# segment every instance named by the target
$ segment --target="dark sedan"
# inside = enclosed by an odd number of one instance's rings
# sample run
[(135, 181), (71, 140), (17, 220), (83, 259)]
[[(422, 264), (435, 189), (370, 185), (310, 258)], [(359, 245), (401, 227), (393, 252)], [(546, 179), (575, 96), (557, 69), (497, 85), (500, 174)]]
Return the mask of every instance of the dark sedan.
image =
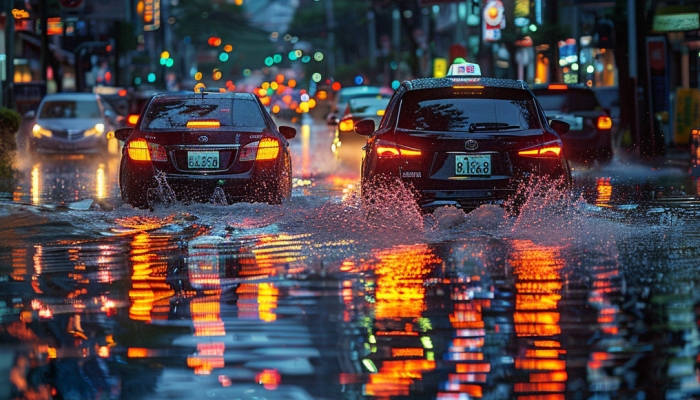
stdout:
[(602, 162), (607, 162), (611, 160), (613, 155), (612, 134), (613, 123), (609, 111), (602, 107), (592, 89), (584, 85), (549, 84), (547, 85), (534, 85), (532, 89), (543, 108), (548, 118), (561, 120), (570, 124), (570, 131), (562, 137), (565, 155), (570, 159), (583, 162), (597, 161)]
[(481, 77), (479, 65), (466, 63), (453, 65), (451, 74), (444, 78), (422, 78), (403, 82), (391, 100), (377, 130), (373, 120), (360, 121), (354, 126), (357, 133), (368, 136), (362, 167), (362, 188), (364, 197), (388, 179), (400, 180), (415, 191), (420, 206), (427, 209), (448, 205), (471, 209), (487, 203), (503, 205), (517, 193), (519, 185), (534, 177), (542, 177), (568, 185), (572, 181), (568, 162), (563, 155), (560, 135), (567, 131), (569, 125), (558, 120), (549, 124), (533, 93), (524, 81)]
[(146, 105), (135, 127), (118, 129), (115, 137), (124, 142), (119, 178), (122, 199), (127, 203), (140, 208), (150, 207), (155, 202), (169, 200), (172, 195), (178, 201), (224, 201), (231, 203), (240, 201), (280, 203), (291, 196), (292, 170), (288, 140), (296, 136), (296, 129), (288, 126), (277, 126), (254, 94), (211, 91), (156, 94)]

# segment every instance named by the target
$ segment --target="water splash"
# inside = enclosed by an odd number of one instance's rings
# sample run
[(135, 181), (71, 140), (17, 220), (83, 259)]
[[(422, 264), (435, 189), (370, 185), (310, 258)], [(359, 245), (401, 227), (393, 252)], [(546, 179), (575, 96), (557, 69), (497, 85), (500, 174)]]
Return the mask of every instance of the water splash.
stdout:
[(162, 204), (167, 207), (168, 207), (176, 203), (177, 199), (173, 190), (168, 183), (164, 171), (157, 171), (155, 176), (158, 186), (157, 188), (149, 188), (147, 194), (148, 202), (150, 207), (153, 208), (155, 204)]
[(223, 206), (228, 204), (227, 198), (225, 193), (221, 187), (216, 187), (209, 201), (210, 204)]

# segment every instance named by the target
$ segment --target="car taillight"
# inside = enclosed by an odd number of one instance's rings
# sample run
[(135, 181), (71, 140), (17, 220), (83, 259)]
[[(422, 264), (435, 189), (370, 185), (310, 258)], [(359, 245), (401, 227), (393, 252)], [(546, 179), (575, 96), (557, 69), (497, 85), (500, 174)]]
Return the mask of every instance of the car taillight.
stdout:
[(261, 141), (248, 144), (241, 149), (239, 156), (239, 161), (268, 160), (276, 159), (278, 157), (280, 149), (280, 145), (277, 140), (270, 138), (263, 138)]
[(138, 120), (139, 116), (139, 114), (129, 114), (127, 118), (127, 124), (130, 126), (135, 126)]
[(167, 161), (167, 156), (164, 147), (158, 144), (148, 142), (143, 139), (136, 139), (136, 140), (129, 142), (127, 146), (127, 151), (130, 158), (135, 161)]
[(596, 124), (598, 129), (601, 130), (607, 130), (612, 128), (612, 119), (608, 116), (601, 116), (597, 118), (597, 122)]
[(347, 119), (345, 120), (341, 120), (339, 124), (339, 130), (343, 132), (349, 132), (353, 131), (354, 125), (352, 119)]
[(378, 157), (383, 158), (389, 158), (401, 156), (414, 157), (421, 156), (421, 152), (420, 150), (407, 147), (399, 145), (395, 143), (387, 141), (378, 141), (377, 146), (377, 151)]
[(551, 143), (540, 146), (524, 150), (519, 151), (518, 155), (526, 157), (547, 158), (558, 158), (561, 153), (562, 149), (559, 144), (553, 144)]

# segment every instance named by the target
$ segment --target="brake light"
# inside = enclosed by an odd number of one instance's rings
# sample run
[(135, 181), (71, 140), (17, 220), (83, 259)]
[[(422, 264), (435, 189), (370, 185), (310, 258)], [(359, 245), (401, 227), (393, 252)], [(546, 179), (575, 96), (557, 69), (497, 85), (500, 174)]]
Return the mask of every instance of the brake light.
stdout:
[(608, 116), (599, 116), (597, 120), (597, 128), (600, 130), (607, 130), (612, 128), (612, 119)]
[(399, 145), (395, 143), (386, 141), (379, 141), (377, 147), (377, 151), (378, 157), (383, 158), (389, 158), (401, 156), (412, 157), (417, 157), (422, 155), (421, 151), (417, 149), (414, 149)]
[(207, 119), (209, 120), (189, 120), (187, 123), (186, 127), (189, 128), (201, 129), (204, 128), (219, 128), (220, 126), (220, 121), (218, 120), (213, 120)]
[(266, 160), (272, 160), (277, 158), (279, 154), (280, 148), (279, 142), (277, 140), (270, 138), (263, 138), (261, 141), (248, 144), (241, 149), (239, 156), (239, 161)]
[(526, 157), (549, 158), (558, 158), (560, 154), (562, 149), (560, 145), (545, 145), (545, 146), (524, 150), (519, 151), (518, 155)]
[(127, 118), (127, 124), (131, 126), (135, 126), (138, 120), (139, 116), (139, 114), (129, 114)]
[(569, 87), (565, 84), (550, 84), (549, 86), (548, 84), (548, 89), (555, 90), (567, 90), (568, 88)]
[(143, 139), (136, 139), (136, 140), (129, 142), (127, 146), (127, 151), (130, 158), (135, 161), (158, 161), (160, 162), (167, 161), (167, 156), (164, 147), (158, 144), (148, 142)]
[(339, 130), (343, 132), (348, 132), (353, 131), (354, 125), (352, 119), (344, 119), (346, 120), (341, 120), (339, 124)]
[(266, 160), (277, 159), (279, 152), (279, 141), (269, 138), (263, 138), (260, 142), (258, 146), (258, 150), (256, 160)]

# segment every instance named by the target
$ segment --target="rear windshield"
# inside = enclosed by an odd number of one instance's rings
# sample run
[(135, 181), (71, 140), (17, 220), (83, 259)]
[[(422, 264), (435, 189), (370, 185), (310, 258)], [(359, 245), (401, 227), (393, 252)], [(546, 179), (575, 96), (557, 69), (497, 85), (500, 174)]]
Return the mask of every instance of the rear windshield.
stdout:
[(100, 109), (96, 100), (57, 100), (53, 101), (46, 101), (42, 107), (38, 118), (46, 119), (53, 118), (85, 118), (92, 119), (101, 117)]
[(544, 110), (551, 111), (553, 110), (566, 112), (575, 111), (594, 110), (600, 107), (594, 93), (589, 90), (569, 90), (561, 90), (533, 91)]
[(452, 132), (459, 131), (475, 132), (480, 131), (495, 131), (510, 132), (530, 129), (541, 128), (534, 100), (530, 94), (523, 90), (495, 89), (484, 89), (477, 93), (464, 92), (450, 88), (445, 90), (416, 90), (407, 92), (402, 101), (398, 124), (398, 128), (411, 130)]
[(153, 99), (149, 105), (142, 122), (141, 129), (146, 130), (162, 130), (185, 129), (189, 120), (218, 120), (222, 128), (240, 131), (262, 131), (265, 127), (265, 121), (260, 108), (254, 100), (226, 98), (208, 98), (204, 100), (192, 98), (183, 99), (167, 98)]

